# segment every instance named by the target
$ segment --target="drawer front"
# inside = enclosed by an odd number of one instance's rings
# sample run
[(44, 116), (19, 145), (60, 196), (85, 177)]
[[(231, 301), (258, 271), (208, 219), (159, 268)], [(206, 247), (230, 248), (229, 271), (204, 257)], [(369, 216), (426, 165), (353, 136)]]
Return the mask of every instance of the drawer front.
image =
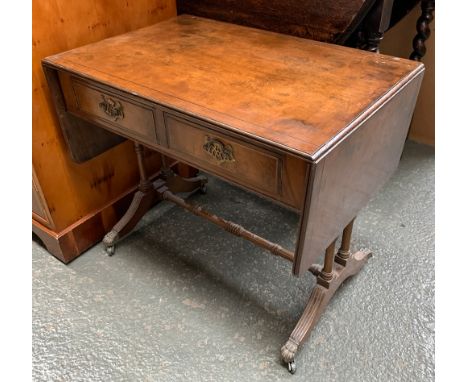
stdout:
[(168, 147), (180, 157), (204, 169), (227, 179), (270, 195), (281, 195), (282, 155), (262, 149), (253, 147), (248, 144), (207, 129), (198, 126), (187, 121), (165, 113), (165, 122)]
[[(136, 102), (114, 94), (74, 78), (67, 78), (62, 84), (68, 109), (113, 129), (128, 136), (156, 143), (156, 127), (154, 115), (152, 109)], [(72, 93), (66, 88), (71, 88)]]

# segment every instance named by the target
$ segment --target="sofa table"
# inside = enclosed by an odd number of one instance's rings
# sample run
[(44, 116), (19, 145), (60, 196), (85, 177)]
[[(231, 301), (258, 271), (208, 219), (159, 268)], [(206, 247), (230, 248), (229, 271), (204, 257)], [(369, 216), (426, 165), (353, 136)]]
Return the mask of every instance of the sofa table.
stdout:
[[(182, 15), (161, 23), (46, 58), (43, 64), (62, 128), (67, 135), (72, 131), (71, 118), (80, 118), (134, 141), (141, 177), (140, 186), (127, 213), (103, 240), (109, 254), (113, 254), (115, 243), (129, 233), (155, 200), (167, 200), (291, 262), (293, 275), (300, 276), (309, 271), (316, 276), (317, 282), (302, 316), (280, 352), (291, 373), (295, 371), (295, 356), (333, 294), (345, 279), (359, 271), (371, 254), (366, 250), (350, 253), (353, 219), (397, 168), (425, 68), (420, 63), (187, 15)], [(184, 200), (177, 193), (207, 188), (204, 176), (187, 179), (172, 173), (168, 157), (187, 163), (294, 210), (301, 216), (295, 249), (287, 249), (265, 239), (235, 223), (213, 214)], [(167, 160), (163, 176), (154, 181), (148, 179), (142, 160), (143, 146), (159, 151)], [(325, 256), (323, 267), (314, 264), (323, 252)], [(340, 247), (335, 251), (335, 241), (340, 237)]]

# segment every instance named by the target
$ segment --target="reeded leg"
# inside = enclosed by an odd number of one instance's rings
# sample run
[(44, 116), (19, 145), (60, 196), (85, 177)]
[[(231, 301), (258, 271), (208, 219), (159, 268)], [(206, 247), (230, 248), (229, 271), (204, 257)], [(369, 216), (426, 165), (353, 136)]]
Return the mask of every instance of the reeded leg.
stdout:
[[(348, 256), (344, 263), (340, 260), (339, 254), (335, 256), (335, 241), (327, 249), (325, 257), (324, 266), (320, 272), (318, 265), (314, 265), (310, 270), (317, 278), (317, 284), (314, 288), (304, 311), (291, 334), (288, 340), (281, 349), (281, 355), (283, 360), (288, 366), (288, 370), (292, 373), (296, 371), (295, 357), (300, 346), (303, 344), (318, 321), (324, 309), (340, 285), (349, 277), (357, 274), (371, 256), (371, 252), (366, 250), (362, 250)], [(341, 250), (342, 254), (349, 250), (349, 245), (353, 221), (344, 229)]]
[[(147, 176), (142, 154), (143, 148), (140, 144), (135, 143), (135, 150), (137, 157), (140, 179), (139, 189), (135, 194), (128, 210), (115, 226), (104, 236), (103, 241), (106, 251), (110, 255), (114, 254), (116, 242), (132, 231), (136, 225), (157, 200), (161, 200), (160, 196)], [(199, 176), (191, 178), (184, 178), (175, 174), (166, 163), (166, 159), (163, 155), (162, 160), (162, 176), (166, 181), (167, 185), (174, 193), (183, 192), (192, 192), (199, 189), (203, 192), (206, 188), (207, 179), (203, 176)]]
[(137, 156), (140, 178), (139, 189), (135, 194), (129, 208), (124, 215), (108, 233), (104, 236), (103, 241), (106, 251), (111, 256), (115, 250), (115, 243), (120, 239), (130, 232), (144, 215), (152, 206), (157, 195), (156, 191), (147, 177), (142, 155), (143, 147), (139, 144), (135, 142), (135, 151)]

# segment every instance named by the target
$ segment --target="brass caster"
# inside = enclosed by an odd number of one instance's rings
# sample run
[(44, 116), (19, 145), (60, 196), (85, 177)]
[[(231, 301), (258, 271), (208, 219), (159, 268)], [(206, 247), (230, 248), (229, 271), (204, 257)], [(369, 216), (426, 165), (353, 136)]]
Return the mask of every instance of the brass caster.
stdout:
[(105, 250), (108, 256), (112, 256), (115, 252), (115, 245), (110, 245), (112, 246), (107, 246), (106, 245)]
[(292, 374), (294, 374), (296, 371), (296, 365), (295, 360), (290, 361), (292, 362), (288, 362), (287, 367), (288, 367), (288, 371)]

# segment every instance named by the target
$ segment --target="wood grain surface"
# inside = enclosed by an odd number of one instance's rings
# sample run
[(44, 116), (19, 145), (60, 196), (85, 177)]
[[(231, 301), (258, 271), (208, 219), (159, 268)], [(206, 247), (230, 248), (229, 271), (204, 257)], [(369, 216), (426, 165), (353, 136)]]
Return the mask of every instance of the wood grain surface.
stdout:
[(280, 0), (177, 0), (178, 14), (186, 13), (237, 24), (244, 25), (315, 40), (327, 42), (343, 43), (375, 2), (375, 0), (293, 0), (286, 1)]
[[(41, 65), (41, 59), (49, 55), (94, 42), (152, 24), (176, 15), (175, 0), (144, 0), (133, 2), (122, 0), (86, 0), (76, 1), (54, 0), (34, 0), (32, 4), (33, 10), (32, 47), (33, 94), (32, 145), (33, 165), (51, 216), (51, 221), (48, 227), (58, 232), (85, 216), (99, 209), (118, 196), (132, 189), (138, 182), (138, 171), (132, 143), (124, 143), (83, 164), (75, 164), (68, 155), (67, 148), (61, 132)], [(153, 171), (159, 167), (159, 155), (148, 153), (147, 158), (148, 165)], [(107, 216), (107, 221), (111, 224), (117, 217)]]
[(373, 107), (386, 93), (408, 81), (423, 69), (421, 64), (415, 62), (317, 42), (187, 15), (183, 15), (143, 29), (105, 40), (50, 57), (46, 62), (157, 103), (170, 106), (176, 109), (295, 153), (306, 158), (317, 159), (316, 154), (335, 137), (345, 133), (355, 125), (357, 119), (364, 119), (375, 111)]
[[(125, 136), (139, 134), (141, 143), (280, 202), (298, 209), (302, 213), (298, 242), (294, 257), (293, 274), (300, 275), (306, 272), (385, 182), (397, 167), (425, 67), (420, 63), (187, 15), (182, 15), (152, 26), (46, 58), (43, 62), (46, 70), (58, 71), (68, 113)], [(208, 156), (205, 145), (215, 139), (218, 147), (213, 159)], [(109, 113), (100, 104), (109, 97), (113, 112)], [(286, 194), (282, 193), (284, 181), (292, 182), (284, 187)], [(149, 124), (156, 131), (146, 130)], [(122, 117), (128, 111), (128, 120)]]
[(348, 135), (327, 150), (311, 169), (310, 182), (303, 213), (293, 272), (298, 275), (307, 271), (334, 239), (338, 238), (343, 229), (359, 212), (389, 179), (398, 166), (419, 90), (423, 76), (421, 72), (417, 77), (389, 97), (373, 115)]

